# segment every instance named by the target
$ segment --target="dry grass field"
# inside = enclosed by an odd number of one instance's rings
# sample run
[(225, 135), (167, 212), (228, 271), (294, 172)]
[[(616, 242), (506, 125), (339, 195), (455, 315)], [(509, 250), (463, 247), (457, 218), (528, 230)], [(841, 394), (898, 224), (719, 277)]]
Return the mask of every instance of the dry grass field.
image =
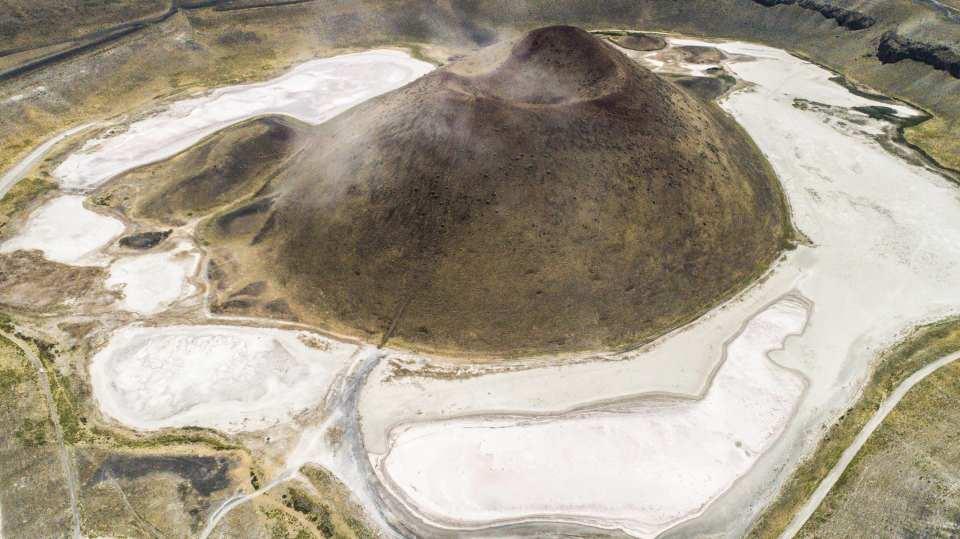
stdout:
[[(877, 366), (860, 399), (827, 431), (818, 447), (798, 468), (784, 487), (776, 501), (762, 514), (751, 531), (750, 537), (776, 538), (789, 523), (795, 513), (805, 502), (887, 395), (907, 377), (924, 365), (960, 349), (960, 320), (950, 319), (919, 328), (913, 334), (880, 357)], [(931, 402), (937, 391), (946, 387), (930, 380), (957, 372), (955, 367), (951, 367), (916, 386), (888, 418), (893, 417), (906, 406), (920, 407)], [(914, 426), (926, 429), (929, 422), (948, 421), (952, 415), (940, 408), (942, 403), (925, 411), (928, 419)], [(875, 439), (886, 426), (885, 422), (854, 462), (862, 459), (862, 455), (871, 453), (871, 444), (876, 445)], [(896, 495), (886, 496), (885, 492), (875, 492), (871, 495), (886, 499), (890, 508), (899, 503)], [(933, 395), (926, 397), (913, 397), (924, 392), (922, 388), (932, 386)], [(888, 472), (895, 475), (899, 473), (897, 466), (890, 466)], [(953, 398), (947, 393), (935, 398)], [(926, 451), (921, 444), (916, 449), (922, 453)], [(849, 478), (841, 481), (849, 487)], [(934, 431), (924, 431), (929, 435)]]
[(840, 538), (853, 536), (920, 537), (950, 537), (960, 534), (960, 364), (955, 362), (940, 369), (913, 388), (875, 432), (801, 531), (798, 537)]

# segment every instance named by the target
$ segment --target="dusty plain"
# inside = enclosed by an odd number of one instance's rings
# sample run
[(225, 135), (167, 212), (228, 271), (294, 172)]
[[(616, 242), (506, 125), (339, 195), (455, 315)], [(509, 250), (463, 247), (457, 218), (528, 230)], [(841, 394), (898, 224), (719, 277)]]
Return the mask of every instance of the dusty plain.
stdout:
[[(438, 11), (419, 27), (415, 8), (398, 21), (389, 6), (358, 17), (342, 6), (323, 14), (324, 33), (311, 24), (314, 6), (296, 5), (232, 11), (180, 10), (110, 44), (0, 82), (3, 189), (0, 267), (5, 285), (0, 301), (6, 314), (0, 368), (3, 488), (0, 493), (3, 535), (104, 535), (305, 537), (566, 532), (681, 536), (699, 533), (776, 535), (843, 450), (829, 441), (849, 440), (870, 414), (875, 388), (890, 387), (916, 367), (955, 350), (954, 338), (923, 340), (920, 354), (893, 347), (920, 325), (935, 330), (957, 313), (960, 208), (949, 175), (901, 140), (901, 134), (947, 166), (955, 156), (955, 79), (912, 60), (883, 65), (864, 56), (860, 38), (808, 52), (816, 59), (915, 105), (848, 92), (829, 71), (777, 49), (751, 43), (702, 41), (663, 35), (665, 49), (627, 51), (639, 62), (719, 102), (749, 133), (783, 182), (795, 224), (807, 240), (788, 253), (755, 285), (686, 326), (636, 350), (522, 357), (493, 366), (375, 347), (297, 325), (283, 306), (264, 295), (263, 310), (239, 315), (216, 306), (231, 300), (254, 302), (265, 293), (255, 281), (221, 299), (211, 285), (206, 245), (197, 240), (194, 214), (168, 222), (123, 206), (124, 199), (80, 195), (116, 174), (170, 156), (228, 124), (278, 110), (257, 108), (214, 122), (172, 134), (172, 141), (120, 163), (90, 161), (94, 149), (136, 138), (138, 122), (158, 122), (186, 102), (196, 111), (223, 94), (208, 89), (231, 84), (236, 92), (280, 76), (293, 64), (370, 48), (392, 47), (387, 54), (416, 76), (430, 67), (399, 50), (439, 63), (518, 29), (495, 22), (514, 16), (517, 5), (486, 8), (476, 17), (458, 7)], [(506, 457), (511, 436), (592, 420), (600, 431), (621, 420), (707, 405), (738, 334), (788, 295), (807, 305), (809, 321), (770, 356), (769, 368), (800, 385), (785, 414), (712, 491), (672, 497), (669, 516), (648, 525), (649, 507), (614, 508), (597, 490), (563, 491), (558, 499), (484, 500), (440, 497), (412, 476), (384, 488), (384, 462), (404, 456), (401, 433), (423, 428), (478, 474), (461, 479), (468, 490), (488, 480), (483, 463)], [(877, 433), (802, 533), (841, 535), (864, 523), (849, 507), (869, 507), (880, 534), (922, 522), (949, 532), (953, 508), (949, 470), (933, 476), (930, 467), (945, 460), (949, 417), (927, 418), (932, 403), (946, 407), (953, 369), (947, 367), (916, 388)], [(718, 9), (751, 9), (740, 23), (725, 22), (720, 34), (762, 39), (797, 51), (839, 31), (831, 20), (798, 19), (797, 7), (764, 8), (744, 0), (702, 9), (703, 21)], [(225, 356), (252, 358), (235, 372), (214, 357), (208, 366), (238, 380), (224, 388), (209, 384), (210, 371), (197, 368), (183, 385), (175, 377), (188, 366), (170, 360), (185, 352), (201, 362), (196, 339), (219, 340), (220, 325), (250, 336), (282, 333), (294, 341), (220, 342)], [(105, 384), (97, 364), (126, 369), (109, 351), (127, 336), (189, 330), (189, 338), (140, 347), (134, 367)], [(889, 466), (863, 467), (877, 459), (904, 463), (910, 480), (898, 485), (920, 498), (896, 514), (862, 485), (890, 485)], [(594, 28), (621, 28), (623, 19), (639, 20), (640, 10), (604, 16), (560, 3), (549, 17), (591, 21)], [(484, 459), (456, 442), (460, 426), (504, 426)], [(642, 13), (650, 28), (684, 29), (682, 12), (660, 6)], [(120, 235), (172, 230), (144, 252), (114, 243)], [(523, 463), (501, 481), (507, 491), (544, 472), (545, 462)], [(771, 37), (757, 18), (804, 30), (795, 37)], [(590, 456), (573, 441), (548, 448), (574, 460)], [(906, 463), (900, 439), (921, 439), (920, 456)], [(913, 36), (949, 40), (950, 31), (931, 24)], [(908, 7), (889, 7), (886, 21), (862, 35), (873, 37)], [(920, 104), (936, 118), (909, 128)], [(338, 112), (332, 87), (311, 86)], [(265, 368), (278, 356), (292, 358), (279, 374)], [(164, 287), (136, 279), (148, 265)], [(438, 449), (426, 439), (410, 461)], [(93, 22), (95, 28), (142, 15), (121, 13), (117, 19)], [(685, 29), (703, 34), (701, 19), (691, 18)], [(239, 401), (270, 413), (245, 414)], [(21, 512), (27, 505), (44, 518), (33, 520)], [(675, 494), (683, 487), (668, 481), (662, 491)], [(58, 286), (66, 275), (83, 286)], [(358, 99), (390, 88), (374, 85)], [(469, 523), (443, 517), (471, 513)], [(683, 437), (661, 431), (665, 444)], [(735, 424), (717, 436), (729, 442)], [(932, 515), (912, 508), (934, 506)]]

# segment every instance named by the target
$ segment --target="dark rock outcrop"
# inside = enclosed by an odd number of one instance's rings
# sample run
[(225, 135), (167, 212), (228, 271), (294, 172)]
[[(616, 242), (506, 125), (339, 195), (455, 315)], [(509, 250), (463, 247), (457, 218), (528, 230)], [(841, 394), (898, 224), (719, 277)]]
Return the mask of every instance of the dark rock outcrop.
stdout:
[(642, 51), (648, 51), (661, 50), (667, 46), (667, 42), (662, 37), (655, 35), (637, 32), (613, 38), (614, 42), (622, 47), (633, 50)]
[(960, 50), (954, 49), (946, 45), (920, 42), (899, 35), (893, 31), (889, 31), (882, 36), (877, 52), (877, 56), (882, 63), (894, 63), (907, 59), (924, 63), (938, 70), (946, 71), (956, 78), (960, 78)]
[(802, 8), (820, 13), (823, 17), (834, 20), (839, 25), (850, 30), (862, 30), (872, 26), (877, 22), (874, 18), (866, 14), (846, 8), (830, 4), (821, 0), (753, 0), (755, 2), (768, 7), (780, 5), (797, 5)]
[(112, 454), (105, 459), (88, 483), (92, 485), (114, 478), (133, 479), (156, 473), (169, 473), (179, 476), (188, 482), (196, 492), (205, 497), (230, 485), (230, 470), (234, 463), (229, 458), (205, 456), (132, 455), (122, 454)]
[(126, 248), (145, 250), (152, 248), (167, 238), (172, 232), (172, 230), (164, 231), (151, 231), (134, 234), (123, 237), (119, 241), (119, 245)]

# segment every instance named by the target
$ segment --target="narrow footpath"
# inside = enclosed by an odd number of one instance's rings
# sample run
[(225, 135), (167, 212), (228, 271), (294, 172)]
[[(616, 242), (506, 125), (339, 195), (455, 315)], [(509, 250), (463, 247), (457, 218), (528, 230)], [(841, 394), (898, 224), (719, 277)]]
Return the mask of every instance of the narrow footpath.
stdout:
[(72, 538), (77, 539), (81, 538), (79, 511), (78, 506), (78, 487), (72, 464), (72, 456), (64, 441), (63, 433), (57, 412), (57, 406), (52, 393), (46, 371), (41, 361), (22, 340), (4, 331), (0, 331), (0, 335), (18, 347), (38, 373), (38, 382), (44, 394), (59, 449), (59, 458), (67, 489), (69, 494), (73, 525)]
[(960, 358), (960, 351), (941, 358), (927, 365), (915, 372), (898, 386), (882, 403), (874, 415), (861, 430), (851, 444), (843, 453), (840, 459), (820, 483), (805, 505), (795, 514), (793, 519), (781, 535), (779, 539), (789, 539), (795, 536), (816, 510), (849, 465), (865, 444), (871, 435), (882, 423), (906, 394), (917, 384), (941, 368)]

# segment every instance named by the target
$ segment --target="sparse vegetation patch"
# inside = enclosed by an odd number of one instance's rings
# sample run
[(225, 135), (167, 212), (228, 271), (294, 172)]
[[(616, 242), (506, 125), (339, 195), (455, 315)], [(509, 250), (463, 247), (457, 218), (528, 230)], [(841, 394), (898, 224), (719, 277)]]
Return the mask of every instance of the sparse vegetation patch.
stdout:
[(815, 451), (802, 462), (787, 482), (774, 502), (760, 517), (750, 531), (750, 537), (776, 538), (789, 523), (795, 513), (807, 500), (820, 482), (838, 460), (845, 449), (874, 413), (887, 395), (908, 376), (926, 364), (960, 349), (960, 319), (950, 319), (920, 327), (898, 345), (881, 355), (860, 399), (825, 433)]

